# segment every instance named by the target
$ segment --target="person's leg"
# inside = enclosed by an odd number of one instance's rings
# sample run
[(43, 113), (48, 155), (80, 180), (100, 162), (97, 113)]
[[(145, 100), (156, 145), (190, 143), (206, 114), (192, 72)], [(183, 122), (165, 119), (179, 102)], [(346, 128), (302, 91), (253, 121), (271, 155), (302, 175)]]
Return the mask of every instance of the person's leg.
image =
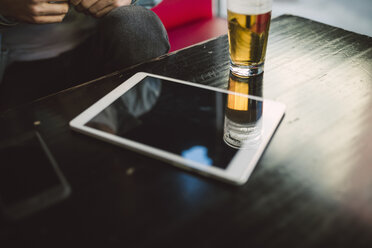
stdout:
[(96, 49), (101, 54), (99, 66), (103, 66), (104, 73), (108, 73), (120, 69), (160, 56), (168, 52), (170, 47), (166, 30), (160, 20), (155, 13), (140, 6), (125, 6), (113, 10), (99, 21), (97, 32), (95, 35)]
[(12, 107), (16, 106), (59, 91), (87, 81), (103, 75), (141, 62), (161, 55), (169, 51), (169, 46), (167, 33), (158, 17), (151, 11), (142, 7), (134, 6), (117, 8), (101, 19), (96, 33), (86, 41), (73, 50), (65, 53), (56, 58), (37, 61), (16, 63), (7, 68), (3, 81), (0, 85), (0, 111)]

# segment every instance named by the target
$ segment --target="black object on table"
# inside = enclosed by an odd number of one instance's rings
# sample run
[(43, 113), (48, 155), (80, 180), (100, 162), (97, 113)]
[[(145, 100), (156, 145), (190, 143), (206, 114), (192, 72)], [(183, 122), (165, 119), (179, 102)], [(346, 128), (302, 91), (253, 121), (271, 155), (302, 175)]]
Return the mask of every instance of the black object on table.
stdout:
[(69, 198), (43, 211), (17, 222), (1, 221), (0, 226), (0, 247), (78, 247), (329, 247), (372, 247), (372, 241), (372, 63), (372, 38), (294, 16), (282, 16), (272, 21), (262, 90), (263, 97), (283, 102), (287, 105), (286, 115), (248, 182), (242, 187), (232, 186), (185, 172), (167, 164), (71, 131), (67, 125), (70, 120), (136, 72), (143, 71), (223, 88), (227, 87), (229, 73), (227, 36), (223, 36), (110, 75), (0, 114), (1, 141), (33, 128), (33, 122), (40, 122), (39, 129), (72, 189)]

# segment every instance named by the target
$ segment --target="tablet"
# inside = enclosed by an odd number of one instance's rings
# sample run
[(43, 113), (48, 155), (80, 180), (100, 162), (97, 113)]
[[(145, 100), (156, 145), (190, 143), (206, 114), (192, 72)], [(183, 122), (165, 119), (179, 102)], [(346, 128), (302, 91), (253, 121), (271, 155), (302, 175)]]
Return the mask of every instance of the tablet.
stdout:
[(191, 170), (205, 176), (212, 177), (227, 182), (240, 185), (245, 183), (248, 179), (269, 142), (284, 114), (285, 106), (281, 103), (263, 99), (259, 97), (242, 94), (242, 92), (250, 93), (258, 82), (253, 78), (240, 79), (230, 75), (229, 84), (230, 91), (152, 74), (140, 72), (136, 74), (116, 88), (71, 121), (69, 126), (74, 130), (94, 137), (144, 154), (164, 161), (187, 170)]

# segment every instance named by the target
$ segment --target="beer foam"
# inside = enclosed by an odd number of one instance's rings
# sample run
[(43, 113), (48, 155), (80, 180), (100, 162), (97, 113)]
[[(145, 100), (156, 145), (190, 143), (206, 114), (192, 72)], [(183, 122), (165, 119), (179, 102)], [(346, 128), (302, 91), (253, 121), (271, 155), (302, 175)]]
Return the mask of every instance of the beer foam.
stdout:
[(240, 14), (245, 14), (252, 15), (263, 14), (268, 12), (272, 10), (272, 0), (228, 0), (227, 3), (227, 9), (235, 13)]

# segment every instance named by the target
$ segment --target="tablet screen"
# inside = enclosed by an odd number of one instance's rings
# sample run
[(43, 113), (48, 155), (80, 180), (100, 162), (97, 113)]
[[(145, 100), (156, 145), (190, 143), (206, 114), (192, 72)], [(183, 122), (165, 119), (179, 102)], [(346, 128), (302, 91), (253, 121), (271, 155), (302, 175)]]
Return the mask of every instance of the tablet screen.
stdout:
[[(87, 122), (86, 126), (106, 132), (143, 144), (176, 154), (186, 159), (200, 163), (207, 166), (214, 166), (225, 170), (237, 152), (241, 149), (255, 150), (260, 144), (263, 130), (263, 118), (268, 110), (264, 109), (263, 102), (240, 95), (230, 94), (192, 86), (153, 77), (147, 76)], [(249, 82), (236, 78), (230, 77), (229, 89), (241, 93), (250, 93), (254, 90), (256, 95), (260, 95), (263, 87), (251, 87)]]

